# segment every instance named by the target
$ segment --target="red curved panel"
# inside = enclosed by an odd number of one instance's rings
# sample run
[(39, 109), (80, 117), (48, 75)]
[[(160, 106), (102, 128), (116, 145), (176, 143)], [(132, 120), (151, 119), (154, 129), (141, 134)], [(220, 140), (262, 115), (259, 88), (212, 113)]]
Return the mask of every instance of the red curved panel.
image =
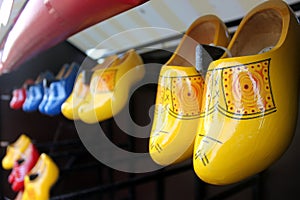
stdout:
[(0, 67), (0, 73), (3, 73), (11, 71), (15, 69), (26, 60), (51, 47), (66, 39), (72, 35), (86, 28), (124, 11), (146, 2), (147, 0), (29, 0), (27, 4), (9, 33), (5, 42), (1, 45), (3, 49), (0, 53), (1, 58)]

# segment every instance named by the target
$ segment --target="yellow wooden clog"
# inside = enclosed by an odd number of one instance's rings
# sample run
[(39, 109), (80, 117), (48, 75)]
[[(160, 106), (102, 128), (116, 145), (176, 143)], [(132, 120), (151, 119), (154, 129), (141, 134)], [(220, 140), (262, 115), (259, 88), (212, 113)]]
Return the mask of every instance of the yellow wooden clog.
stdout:
[(22, 198), (22, 200), (48, 200), (50, 195), (50, 190), (57, 180), (59, 175), (59, 170), (57, 166), (53, 161), (47, 154), (43, 153), (44, 154), (41, 154), (36, 164), (32, 170), (26, 175), (24, 180), (25, 188)]
[(97, 65), (93, 68), (90, 70), (82, 70), (77, 77), (71, 94), (66, 101), (62, 104), (61, 109), (62, 114), (67, 118), (71, 120), (76, 120), (80, 119), (78, 114), (78, 110), (80, 106), (85, 100), (85, 99), (89, 92), (90, 88), (89, 73), (93, 73), (96, 70), (105, 68), (112, 64), (117, 58), (117, 55), (113, 55), (106, 58), (103, 63)]
[(149, 151), (152, 158), (155, 162), (161, 165), (167, 165), (185, 160), (192, 157), (193, 146), (200, 115), (200, 109), (204, 84), (204, 80), (202, 75), (196, 71), (195, 64), (195, 50), (198, 44), (211, 44), (226, 47), (230, 39), (226, 26), (219, 18), (213, 15), (206, 15), (199, 18), (193, 22), (183, 37), (175, 52), (166, 64), (161, 68), (160, 75), (158, 82), (158, 89), (156, 98), (154, 118), (149, 143)]
[(31, 143), (31, 139), (27, 136), (25, 134), (21, 134), (17, 140), (13, 143), (8, 146), (7, 145), (6, 154), (2, 160), (2, 167), (7, 170), (12, 169), (14, 164), (21, 156), (29, 146)]
[(299, 75), (299, 62), (300, 42), (299, 38), (300, 28), (297, 19), (292, 11), (286, 3), (280, 0), (270, 0), (259, 5), (246, 15), (239, 26), (228, 47), (234, 57), (220, 59), (211, 63), (206, 76), (206, 87), (203, 98), (202, 111), (205, 115), (201, 119), (195, 142), (193, 160), (195, 173), (204, 181), (208, 183), (221, 185), (235, 183), (264, 170), (277, 160), (285, 152), (292, 140), (297, 119)]
[(79, 118), (84, 122), (90, 124), (105, 120), (110, 118), (117, 114), (125, 105), (128, 99), (129, 89), (130, 91), (131, 86), (139, 81), (143, 78), (145, 71), (141, 57), (133, 49), (126, 52), (121, 58), (117, 58), (113, 61), (109, 67), (96, 70), (95, 71), (92, 76), (90, 86), (90, 91), (85, 98), (85, 102), (82, 103), (79, 108), (78, 111)]

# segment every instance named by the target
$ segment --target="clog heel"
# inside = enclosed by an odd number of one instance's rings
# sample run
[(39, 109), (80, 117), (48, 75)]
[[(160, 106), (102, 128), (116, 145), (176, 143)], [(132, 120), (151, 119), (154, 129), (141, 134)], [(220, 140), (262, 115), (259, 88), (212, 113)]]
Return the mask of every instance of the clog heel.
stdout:
[(16, 141), (8, 146), (7, 145), (6, 154), (2, 160), (2, 167), (7, 170), (12, 169), (14, 165), (15, 161), (17, 161), (29, 146), (31, 143), (31, 139), (24, 134), (23, 134), (19, 136), (19, 137)]
[(81, 105), (85, 100), (86, 96), (89, 94), (91, 77), (95, 70), (109, 66), (117, 57), (116, 55), (115, 55), (107, 57), (104, 62), (95, 66), (95, 67), (90, 70), (86, 70), (86, 69), (82, 70), (77, 77), (72, 92), (65, 102), (62, 104), (61, 109), (62, 114), (67, 118), (71, 120), (77, 120), (81, 119), (79, 117), (78, 110)]
[(117, 114), (125, 105), (128, 99), (129, 92), (132, 86), (142, 79), (144, 76), (145, 71), (142, 59), (135, 50), (132, 49), (128, 51), (120, 58), (115, 59), (109, 64), (107, 68), (102, 68), (95, 71), (92, 76), (90, 84), (90, 90), (89, 94), (85, 98), (85, 102), (81, 104), (78, 111), (79, 117), (83, 122), (91, 124), (105, 120), (110, 118)]
[(184, 35), (175, 52), (166, 64), (161, 68), (158, 84), (153, 124), (150, 136), (149, 147), (149, 151), (152, 158), (156, 163), (163, 166), (180, 162), (192, 157), (193, 146), (199, 119), (201, 102), (204, 85), (204, 78), (196, 69), (196, 48), (199, 44), (206, 45), (211, 45), (227, 47), (230, 39), (228, 31), (224, 23), (217, 17), (213, 15), (205, 15), (195, 20)]
[(194, 169), (197, 175), (204, 181), (211, 184), (224, 185), (238, 182), (264, 170), (277, 160), (286, 151), (292, 140), (296, 126), (298, 106), (299, 73), (300, 29), (297, 19), (291, 9), (284, 1), (273, 0), (262, 3), (249, 12), (242, 20), (228, 47), (233, 57), (220, 59), (211, 63), (206, 74), (206, 88), (203, 96), (202, 111), (204, 115), (200, 120), (195, 142), (193, 158)]
[(50, 190), (57, 180), (59, 175), (59, 170), (57, 166), (53, 161), (47, 154), (43, 153), (42, 153), (39, 158), (36, 164), (28, 174), (26, 175), (24, 180), (25, 188), (23, 195), (22, 200), (48, 200), (50, 195)]
[(81, 71), (76, 79), (72, 93), (70, 95), (64, 103), (62, 104), (61, 109), (62, 114), (67, 118), (71, 120), (77, 120), (79, 119), (78, 110), (79, 107), (83, 101), (85, 96), (87, 95), (89, 88), (89, 84), (86, 84), (84, 80), (85, 80), (85, 77), (88, 72), (89, 71), (84, 70), (82, 71)]

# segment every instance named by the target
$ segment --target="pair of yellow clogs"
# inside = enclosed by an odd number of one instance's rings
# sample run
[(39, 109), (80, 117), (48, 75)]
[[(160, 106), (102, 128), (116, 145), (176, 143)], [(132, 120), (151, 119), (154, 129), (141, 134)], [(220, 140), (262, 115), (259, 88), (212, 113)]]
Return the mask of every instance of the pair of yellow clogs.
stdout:
[[(195, 172), (205, 182), (218, 185), (234, 183), (251, 176), (267, 168), (273, 163), (285, 152), (292, 140), (296, 126), (298, 107), (299, 65), (298, 56), (300, 49), (300, 29), (297, 18), (289, 6), (281, 0), (270, 0), (260, 4), (248, 13), (243, 19), (231, 40), (224, 24), (218, 17), (210, 15), (201, 17), (194, 22), (186, 33), (171, 59), (161, 69), (159, 81), (154, 119), (149, 144), (150, 155), (157, 164), (166, 165), (179, 162), (192, 157)], [(226, 47), (230, 53), (225, 53), (221, 58), (210, 63), (206, 74), (200, 74), (195, 68), (195, 50), (196, 44), (211, 44)]]
[[(24, 180), (24, 191), (19, 192), (18, 198), (24, 200), (48, 200), (50, 195), (50, 190), (51, 188), (57, 180), (59, 175), (59, 170), (57, 166), (50, 157), (46, 153), (42, 153), (38, 158), (33, 168), (25, 175)], [(18, 161), (22, 158), (23, 163), (26, 163), (26, 159), (25, 155), (28, 150), (32, 145), (31, 140), (28, 136), (22, 134), (14, 143), (10, 144), (7, 148), (6, 154), (2, 160), (2, 167), (7, 170), (12, 169)], [(24, 173), (21, 167), (22, 163), (18, 163), (17, 167), (20, 168), (18, 173)]]
[(90, 71), (83, 70), (76, 79), (74, 88), (71, 94), (61, 107), (62, 113), (66, 118), (73, 120), (82, 120), (82, 121), (90, 124), (105, 120), (115, 115), (125, 106), (131, 86), (139, 81), (143, 78), (145, 71), (142, 59), (134, 49), (128, 51), (120, 58), (116, 55), (106, 58), (104, 62), (93, 68), (90, 81), (88, 75)]

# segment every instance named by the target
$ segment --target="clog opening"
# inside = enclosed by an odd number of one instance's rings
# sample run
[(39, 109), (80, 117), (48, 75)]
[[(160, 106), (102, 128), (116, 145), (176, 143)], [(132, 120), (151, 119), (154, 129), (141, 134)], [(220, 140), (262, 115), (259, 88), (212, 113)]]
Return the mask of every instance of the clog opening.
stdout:
[(197, 25), (186, 34), (183, 38), (178, 47), (176, 54), (176, 56), (167, 63), (167, 65), (182, 66), (195, 66), (195, 50), (198, 44), (208, 44), (206, 45), (213, 43), (216, 35), (216, 30), (217, 28), (215, 23), (211, 22), (207, 21), (209, 22), (204, 22)]
[(36, 173), (32, 174), (29, 175), (29, 180), (32, 181), (36, 179), (39, 175)]
[(269, 10), (264, 10), (257, 13), (248, 19), (240, 30), (236, 39), (230, 50), (233, 56), (242, 56), (253, 55), (257, 54), (263, 50), (270, 47), (275, 46), (278, 42), (280, 38), (282, 31), (282, 26), (283, 22), (280, 14), (275, 10), (271, 9)]
[(216, 26), (214, 23), (210, 22), (203, 22), (196, 27), (190, 31), (189, 36), (190, 37), (196, 41), (201, 44), (210, 44), (213, 42), (215, 38)]
[(20, 165), (25, 161), (22, 157), (21, 159), (19, 159), (17, 160), (17, 164)]

